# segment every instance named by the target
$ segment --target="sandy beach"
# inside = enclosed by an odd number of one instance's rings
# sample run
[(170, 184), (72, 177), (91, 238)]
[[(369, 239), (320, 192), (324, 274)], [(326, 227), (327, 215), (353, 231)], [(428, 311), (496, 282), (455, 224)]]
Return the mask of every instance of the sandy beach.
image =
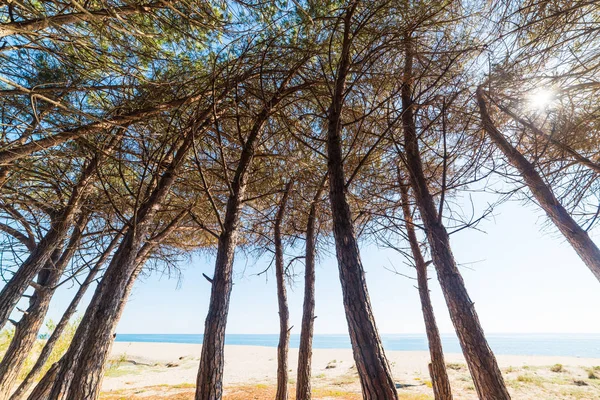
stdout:
[[(112, 350), (112, 361), (107, 370), (103, 386), (103, 399), (192, 399), (201, 345), (160, 343), (138, 343), (116, 342)], [(600, 399), (600, 359), (570, 357), (497, 355), (498, 361), (514, 399)], [(276, 380), (276, 348), (270, 347), (228, 345), (225, 351), (226, 360), (224, 382), (226, 390), (224, 399), (273, 399), (271, 392)], [(314, 349), (313, 354), (313, 390), (316, 399), (360, 399), (360, 387), (351, 351), (346, 349)], [(434, 399), (427, 370), (429, 353), (419, 351), (387, 351), (387, 355), (392, 368), (395, 381), (403, 387), (398, 389), (401, 399)], [(446, 361), (456, 399), (477, 399), (473, 384), (461, 354), (446, 354)], [(290, 349), (290, 388), (295, 382), (298, 349)]]

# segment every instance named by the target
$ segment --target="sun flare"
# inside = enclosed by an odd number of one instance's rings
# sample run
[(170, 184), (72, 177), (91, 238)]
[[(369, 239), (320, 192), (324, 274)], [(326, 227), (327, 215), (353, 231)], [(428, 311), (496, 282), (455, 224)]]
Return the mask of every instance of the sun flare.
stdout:
[(547, 89), (540, 89), (531, 93), (528, 97), (528, 107), (532, 110), (544, 110), (550, 105), (554, 98), (554, 91)]

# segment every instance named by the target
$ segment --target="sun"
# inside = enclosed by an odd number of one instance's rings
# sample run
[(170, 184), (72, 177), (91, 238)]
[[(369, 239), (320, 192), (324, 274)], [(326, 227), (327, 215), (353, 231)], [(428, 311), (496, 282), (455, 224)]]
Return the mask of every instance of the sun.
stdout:
[(527, 95), (527, 100), (528, 108), (532, 110), (544, 110), (551, 104), (554, 99), (554, 91), (547, 89), (539, 89)]

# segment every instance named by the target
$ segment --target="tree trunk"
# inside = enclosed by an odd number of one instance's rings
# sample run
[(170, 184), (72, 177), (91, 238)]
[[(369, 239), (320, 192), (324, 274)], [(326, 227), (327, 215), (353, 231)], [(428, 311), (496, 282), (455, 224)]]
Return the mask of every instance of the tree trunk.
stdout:
[(29, 301), (29, 306), (19, 322), (15, 324), (15, 332), (9, 346), (0, 363), (0, 400), (6, 400), (36, 340), (50, 302), (51, 297), (48, 293), (50, 286), (56, 284), (60, 275), (54, 274), (51, 270), (52, 264), (57, 263), (60, 255), (60, 251), (56, 249), (46, 267), (38, 275), (37, 284), (41, 286), (32, 295)]
[(589, 236), (569, 214), (554, 195), (548, 186), (537, 172), (533, 164), (528, 161), (519, 151), (510, 144), (495, 126), (489, 115), (483, 95), (483, 91), (481, 87), (477, 91), (477, 98), (484, 130), (508, 160), (510, 164), (518, 170), (532, 194), (551, 220), (571, 245), (596, 278), (600, 281), (600, 250)]
[(212, 281), (211, 296), (208, 313), (205, 322), (205, 328), (201, 353), (200, 365), (197, 378), (196, 400), (220, 400), (222, 396), (222, 386), (224, 359), (225, 326), (227, 319), (232, 282), (232, 267), (237, 236), (237, 230), (231, 232), (223, 231), (219, 238), (217, 258), (215, 264), (215, 271)]
[(64, 331), (68, 325), (86, 291), (95, 278), (97, 274), (110, 256), (118, 243), (121, 234), (119, 232), (114, 238), (90, 272), (80, 287), (47, 341), (33, 367), (24, 380), (12, 395), (9, 400), (19, 400), (23, 399), (25, 395), (38, 377), (41, 371), (51, 355), (57, 342), (61, 337)]
[(4, 287), (0, 293), (0, 330), (6, 323), (10, 315), (26, 290), (27, 290), (36, 275), (42, 270), (49, 260), (53, 252), (65, 238), (69, 228), (68, 224), (57, 223), (52, 225), (51, 229), (38, 244), (35, 249), (19, 268)]
[(428, 287), (427, 266), (421, 252), (413, 223), (412, 214), (409, 203), (409, 197), (408, 188), (401, 178), (400, 185), (402, 206), (407, 234), (417, 273), (418, 288), (428, 341), (431, 360), (429, 367), (435, 400), (452, 400), (453, 398), (445, 364), (441, 340), (434, 314)]
[(225, 332), (232, 286), (233, 260), (238, 237), (238, 222), (247, 180), (247, 171), (254, 152), (254, 141), (249, 140), (243, 152), (232, 187), (233, 191), (228, 200), (223, 230), (219, 237), (217, 254), (214, 275), (212, 279), (211, 295), (208, 312), (205, 322), (205, 328), (199, 369), (197, 379), (196, 400), (220, 400), (222, 396), (222, 386), (224, 359), (224, 350)]
[(5, 400), (9, 397), (12, 388), (18, 376), (38, 337), (39, 332), (47, 313), (54, 292), (64, 271), (77, 249), (89, 215), (82, 214), (77, 222), (67, 246), (61, 255), (62, 248), (57, 248), (46, 266), (38, 275), (38, 287), (30, 299), (28, 308), (16, 325), (15, 334), (0, 364), (0, 400)]
[(141, 268), (138, 255), (145, 239), (149, 226), (170, 190), (179, 170), (192, 146), (195, 135), (210, 119), (210, 110), (205, 111), (201, 118), (206, 119), (202, 125), (192, 128), (177, 144), (177, 149), (172, 162), (162, 174), (159, 181), (147, 200), (140, 207), (130, 222), (131, 227), (125, 234), (108, 267), (100, 283), (76, 333), (72, 344), (62, 360), (60, 369), (50, 395), (51, 400), (93, 400), (98, 397), (106, 360), (114, 339), (114, 330), (119, 320), (130, 291)]
[[(81, 400), (94, 400), (98, 398), (106, 366), (106, 362), (116, 335), (114, 332), (124, 309), (132, 289), (145, 261), (143, 259), (135, 268), (124, 287), (121, 295), (117, 299), (117, 293), (112, 296), (108, 302), (105, 295), (99, 302), (94, 314), (94, 318), (85, 330), (85, 340), (79, 352), (79, 356), (76, 362), (76, 368), (70, 382), (70, 388), (68, 392), (68, 396), (56, 397), (56, 399)], [(106, 318), (99, 324), (98, 320), (100, 315)], [(53, 390), (51, 400), (55, 399)], [(93, 353), (95, 357), (90, 357), (89, 353)]]
[(29, 396), (27, 400), (50, 400), (49, 395), (53, 385), (55, 383), (57, 376), (62, 364), (61, 363), (62, 359), (55, 363), (54, 363), (44, 376), (36, 386)]
[(305, 253), (305, 279), (303, 311), (299, 350), (296, 389), (296, 400), (311, 400), (311, 375), (312, 345), (314, 325), (315, 295), (315, 269), (316, 247), (316, 235), (315, 228), (317, 203), (321, 195), (325, 181), (317, 191), (317, 192), (311, 204), (307, 223)]
[(220, 400), (223, 392), (222, 382), (223, 378), (225, 334), (232, 284), (234, 253), (237, 245), (238, 235), (238, 225), (248, 178), (248, 171), (253, 161), (256, 143), (264, 126), (274, 108), (282, 98), (278, 92), (264, 107), (262, 111), (257, 116), (242, 150), (241, 154), (231, 186), (231, 193), (227, 202), (222, 231), (218, 240), (217, 254), (212, 282), (210, 302), (205, 324), (195, 398), (197, 400)]
[(4, 185), (7, 181), (9, 177), (9, 168), (5, 166), (4, 167), (0, 167), (0, 189), (2, 189)]
[(367, 400), (388, 400), (397, 399), (396, 389), (373, 316), (364, 273), (352, 221), (352, 216), (346, 196), (341, 137), (341, 115), (345, 90), (345, 83), (351, 62), (350, 52), (351, 44), (351, 20), (358, 2), (353, 2), (344, 17), (344, 35), (332, 102), (328, 112), (327, 148), (330, 198), (337, 258), (345, 310), (354, 357), (362, 388), (363, 398)]
[(481, 399), (506, 400), (510, 398), (495, 357), (486, 340), (473, 303), (470, 298), (451, 250), (449, 236), (437, 212), (434, 200), (429, 190), (423, 170), (415, 124), (412, 96), (412, 63), (413, 53), (411, 39), (406, 39), (406, 62), (404, 72), (404, 81), (401, 92), (402, 102), (402, 117), (406, 162), (414, 195), (426, 232), (438, 278), (458, 337), (478, 394)]
[(125, 236), (107, 269), (104, 277), (98, 286), (67, 352), (61, 361), (61, 366), (50, 396), (51, 400), (81, 400), (96, 399), (104, 370), (106, 357), (110, 349), (115, 326), (118, 321), (124, 299), (128, 292), (136, 265), (132, 268), (139, 245), (140, 239), (133, 238), (132, 230)]
[(34, 278), (46, 264), (54, 251), (58, 246), (62, 246), (73, 223), (73, 220), (80, 209), (82, 203), (87, 193), (98, 164), (96, 157), (83, 171), (79, 181), (73, 190), (69, 199), (68, 203), (58, 216), (54, 217), (49, 230), (33, 251), (20, 267), (10, 280), (4, 287), (0, 293), (0, 329), (5, 325), (11, 313), (23, 294), (27, 289)]
[[(89, 313), (93, 315), (103, 306), (97, 296), (100, 288), (100, 284), (78, 328), (67, 353), (56, 363), (50, 369), (38, 384), (28, 398), (28, 400), (50, 400), (67, 399), (78, 400), (97, 399), (99, 394), (101, 380), (104, 375), (106, 359), (114, 340), (114, 335), (100, 344), (106, 352), (102, 354), (103, 359), (94, 364), (90, 365), (89, 361), (85, 364), (79, 363), (79, 359), (69, 356), (69, 351), (81, 357), (89, 350), (86, 340), (90, 337), (93, 329), (90, 323), (94, 320), (85, 317)], [(113, 313), (117, 315), (116, 321), (112, 319), (106, 323), (114, 330), (123, 311), (129, 295), (145, 261), (137, 258), (141, 263), (137, 265), (125, 287), (124, 295)], [(74, 382), (81, 381), (78, 377), (79, 369), (83, 369), (88, 376), (85, 382), (86, 387), (82, 389), (78, 387), (73, 388)], [(57, 387), (61, 390), (57, 395)]]
[(286, 186), (276, 217), (274, 229), (275, 258), (277, 291), (280, 326), (279, 342), (278, 345), (278, 359), (276, 400), (287, 400), (288, 396), (288, 358), (290, 331), (289, 324), (289, 312), (285, 280), (285, 270), (283, 249), (281, 227), (284, 216), (286, 204), (288, 200), (293, 181), (290, 181)]

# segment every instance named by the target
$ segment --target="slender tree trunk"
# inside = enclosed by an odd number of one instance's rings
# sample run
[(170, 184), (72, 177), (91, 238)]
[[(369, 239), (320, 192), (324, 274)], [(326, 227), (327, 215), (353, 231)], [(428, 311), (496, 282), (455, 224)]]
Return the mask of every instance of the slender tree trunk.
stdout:
[(495, 126), (489, 115), (483, 95), (483, 91), (481, 87), (477, 91), (477, 98), (484, 130), (508, 160), (510, 164), (518, 170), (534, 197), (552, 221), (598, 280), (600, 280), (600, 250), (587, 233), (569, 214), (561, 204), (536, 170), (533, 164), (528, 161), (519, 151), (510, 144)]
[(402, 206), (408, 239), (416, 268), (417, 274), (418, 287), (426, 330), (431, 360), (429, 367), (435, 400), (453, 400), (449, 378), (447, 374), (441, 340), (435, 318), (428, 288), (427, 265), (422, 255), (421, 251), (413, 223), (412, 214), (409, 203), (409, 195), (407, 186), (400, 178), (400, 185)]
[(317, 191), (317, 192), (311, 204), (307, 222), (305, 252), (305, 281), (302, 323), (300, 339), (296, 388), (296, 400), (311, 400), (311, 377), (312, 345), (314, 325), (315, 295), (315, 269), (316, 247), (316, 235), (315, 228), (317, 203), (321, 195), (325, 181)]
[(224, 359), (224, 350), (225, 332), (232, 286), (232, 279), (234, 255), (238, 237), (238, 223), (247, 181), (247, 172), (254, 154), (254, 145), (258, 131), (254, 139), (247, 141), (237, 168), (232, 187), (232, 193), (228, 199), (223, 229), (218, 241), (218, 247), (214, 275), (212, 279), (211, 295), (208, 312), (205, 322), (205, 328), (201, 353), (200, 365), (197, 378), (196, 400), (220, 400), (222, 396), (222, 386)]
[(14, 308), (35, 277), (44, 267), (49, 260), (53, 252), (60, 243), (64, 240), (69, 228), (69, 224), (57, 223), (52, 225), (49, 232), (45, 236), (38, 244), (35, 249), (6, 284), (0, 293), (0, 329), (5, 325)]
[(404, 72), (404, 83), (401, 91), (402, 103), (402, 117), (406, 162), (414, 195), (427, 235), (438, 277), (451, 317), (478, 394), (481, 399), (505, 400), (511, 399), (494, 355), (489, 347), (472, 301), (471, 301), (451, 250), (449, 236), (437, 212), (434, 200), (429, 190), (423, 170), (415, 124), (412, 96), (412, 62), (413, 56), (412, 39), (406, 38), (406, 62)]
[(93, 282), (97, 274), (108, 259), (119, 242), (118, 241), (121, 235), (117, 233), (100, 258), (96, 263), (80, 287), (47, 341), (33, 367), (24, 380), (12, 395), (9, 400), (22, 400), (39, 375), (44, 366), (50, 357), (56, 344), (69, 324), (70, 320), (75, 313), (80, 302), (91, 283)]
[(221, 233), (218, 240), (218, 246), (214, 274), (211, 282), (212, 286), (209, 307), (205, 323), (199, 370), (197, 375), (196, 400), (221, 400), (223, 391), (222, 383), (223, 377), (225, 333), (231, 293), (234, 255), (238, 238), (238, 225), (248, 178), (248, 172), (253, 160), (256, 143), (272, 110), (283, 97), (278, 92), (265, 106), (256, 118), (242, 151), (231, 186), (231, 193), (228, 199)]
[(133, 237), (132, 230), (124, 238), (107, 269), (104, 277), (98, 286), (90, 304), (77, 330), (70, 346), (61, 361), (61, 367), (59, 371), (50, 396), (51, 400), (67, 400), (76, 399), (81, 400), (96, 399), (104, 370), (105, 359), (110, 349), (115, 326), (120, 316), (121, 304), (126, 296), (135, 267), (132, 268), (139, 245), (139, 239)]
[(390, 369), (375, 323), (368, 293), (365, 277), (354, 230), (350, 208), (346, 198), (346, 192), (341, 139), (341, 117), (346, 80), (351, 62), (350, 50), (351, 46), (351, 21), (358, 2), (353, 2), (344, 16), (344, 33), (340, 60), (338, 65), (333, 98), (328, 113), (327, 148), (330, 197), (336, 251), (345, 310), (354, 357), (362, 388), (364, 400), (390, 400), (397, 399), (397, 393)]
[[(111, 300), (107, 301), (105, 295), (98, 303), (98, 307), (94, 308), (96, 318), (83, 330), (85, 334), (83, 344), (80, 349), (75, 371), (70, 382), (70, 389), (67, 396), (55, 397), (53, 392), (49, 399), (88, 400), (94, 400), (98, 398), (106, 366), (106, 361), (112, 347), (115, 336), (114, 332), (124, 309), (132, 289), (145, 261), (137, 264), (119, 297), (115, 294)], [(99, 314), (107, 318), (101, 323), (97, 323)], [(93, 359), (87, 354), (93, 353), (97, 356)], [(116, 304), (114, 309), (109, 309)], [(135, 261), (140, 261), (137, 257)], [(61, 378), (60, 374), (57, 379)]]
[(82, 214), (77, 222), (67, 246), (61, 255), (62, 248), (57, 248), (47, 265), (38, 275), (38, 287), (30, 299), (29, 306), (21, 319), (16, 325), (15, 334), (0, 364), (0, 400), (5, 400), (9, 397), (12, 388), (19, 374), (37, 339), (39, 331), (45, 318), (54, 292), (64, 271), (77, 249), (89, 215)]
[(79, 181), (72, 192), (67, 205), (53, 220), (49, 230), (33, 251), (20, 267), (10, 280), (4, 287), (0, 293), (0, 329), (4, 326), (14, 308), (35, 277), (47, 263), (51, 255), (57, 247), (62, 245), (65, 240), (69, 230), (72, 227), (74, 218), (79, 212), (82, 203), (87, 193), (98, 164), (98, 160), (96, 157), (83, 171)]
[(50, 230), (38, 244), (35, 249), (20, 267), (5, 286), (0, 293), (0, 329), (4, 326), (19, 300), (30, 285), (35, 277), (49, 261), (53, 252), (64, 240), (68, 232), (72, 218), (72, 214), (66, 215), (64, 214), (59, 217), (60, 221), (52, 224)]
[(278, 359), (276, 400), (287, 400), (288, 396), (288, 357), (290, 332), (289, 323), (289, 312), (285, 280), (285, 270), (283, 249), (281, 227), (285, 212), (286, 205), (293, 182), (291, 180), (286, 186), (276, 217), (274, 229), (276, 276), (280, 329), (278, 348)]
[(15, 324), (15, 332), (9, 346), (0, 363), (0, 399), (5, 400), (7, 399), (14, 384), (36, 340), (52, 296), (47, 294), (50, 287), (58, 282), (57, 275), (51, 270), (52, 264), (57, 263), (61, 252), (57, 249), (51, 257), (46, 268), (41, 271), (38, 275), (37, 283), (39, 287), (32, 295), (29, 302), (29, 306), (19, 322)]
[[(109, 302), (105, 297), (99, 298), (104, 293), (101, 288), (105, 280), (101, 282), (72, 341), (71, 346), (68, 351), (71, 355), (66, 354), (59, 362), (60, 366), (59, 372), (41, 380), (42, 389), (33, 391), (38, 395), (47, 397), (29, 397), (29, 400), (47, 400), (66, 399), (73, 400), (86, 399), (93, 400), (98, 398), (102, 380), (104, 376), (106, 361), (115, 338), (116, 334), (113, 333), (107, 338), (98, 334), (98, 332), (105, 331), (114, 332), (119, 321), (133, 287), (144, 265), (150, 256), (153, 249), (157, 246), (157, 242), (147, 243), (141, 246), (133, 262), (135, 266), (117, 303), (106, 304), (115, 299), (116, 290), (111, 293)], [(169, 236), (177, 226), (186, 213), (181, 213), (158, 235), (162, 238)], [(116, 317), (103, 319), (103, 324), (98, 324), (97, 315), (101, 313)], [(96, 352), (96, 358), (85, 357), (90, 352)], [(109, 266), (113, 265), (114, 260), (119, 254), (118, 249)], [(48, 385), (45, 380), (52, 380), (53, 385)], [(85, 318), (88, 314), (93, 316), (90, 318)], [(128, 231), (123, 240), (127, 239)], [(162, 186), (158, 185), (157, 190)], [(58, 396), (55, 392), (59, 392)]]
[(224, 351), (225, 331), (232, 285), (232, 267), (237, 236), (237, 229), (230, 233), (225, 230), (221, 234), (218, 241), (218, 250), (215, 265), (215, 272), (212, 279), (211, 296), (208, 313), (205, 322), (205, 328), (200, 363), (197, 380), (196, 395), (196, 400), (220, 400), (222, 396), (222, 386), (224, 359)]

